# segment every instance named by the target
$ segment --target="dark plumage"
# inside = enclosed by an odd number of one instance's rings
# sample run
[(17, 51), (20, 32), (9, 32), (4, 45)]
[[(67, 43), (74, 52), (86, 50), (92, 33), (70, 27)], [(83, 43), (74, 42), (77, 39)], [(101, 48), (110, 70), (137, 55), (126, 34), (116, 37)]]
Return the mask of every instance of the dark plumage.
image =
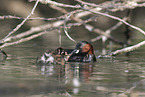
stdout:
[(38, 62), (45, 63), (61, 63), (59, 64), (63, 63), (64, 64), (66, 62), (95, 62), (96, 60), (96, 56), (95, 58), (93, 47), (89, 42), (85, 41), (82, 41), (78, 43), (77, 44), (75, 48), (76, 49), (64, 49), (60, 47), (56, 49), (55, 50), (50, 52), (46, 52), (39, 58)]

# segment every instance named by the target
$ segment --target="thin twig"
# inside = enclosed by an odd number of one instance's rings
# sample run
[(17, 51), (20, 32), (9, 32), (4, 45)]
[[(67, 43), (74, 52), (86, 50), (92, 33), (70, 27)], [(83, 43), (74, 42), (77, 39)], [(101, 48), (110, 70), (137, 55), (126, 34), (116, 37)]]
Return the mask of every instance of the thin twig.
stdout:
[(119, 18), (115, 16), (114, 16), (104, 13), (92, 10), (81, 7), (81, 8), (90, 12), (94, 13), (105, 16), (111, 18), (115, 20), (117, 20), (131, 27), (132, 28), (137, 30), (145, 35), (145, 33), (142, 29), (131, 24), (130, 24), (124, 20)]
[[(115, 30), (123, 24), (121, 21), (119, 22), (110, 28), (105, 31), (106, 34), (110, 34), (113, 30)], [(129, 18), (125, 17), (121, 20), (127, 21), (128, 19)]]
[(115, 16), (110, 15), (105, 13), (99, 12), (92, 10), (84, 8), (81, 8), (88, 11), (94, 13), (104, 16), (111, 18), (115, 20), (117, 20), (123, 23), (136, 30), (137, 30), (145, 35), (145, 33), (142, 29), (131, 24), (120, 18)]
[[(81, 5), (76, 5), (74, 6), (60, 3), (53, 1), (50, 0), (46, 1), (40, 0), (41, 4), (42, 3), (48, 4), (46, 3), (50, 4), (63, 7), (76, 8), (83, 9), (83, 10), (91, 12), (97, 14), (111, 18), (115, 20), (117, 20), (131, 27), (132, 28), (137, 30), (145, 35), (145, 32), (140, 28), (128, 23), (129, 22), (127, 22), (123, 20), (118, 17), (114, 16), (104, 13), (92, 10), (93, 9), (89, 9), (79, 6)], [(34, 0), (29, 0), (32, 1), (36, 1)], [(134, 6), (135, 6), (135, 5), (134, 4)]]
[(99, 7), (101, 6), (94, 3), (90, 3), (80, 0), (74, 0), (84, 5), (89, 5), (95, 7)]
[[(108, 38), (109, 35), (110, 37), (110, 33), (114, 30), (121, 26), (123, 23), (121, 22), (119, 22), (113, 26), (105, 31), (99, 30), (97, 30), (103, 32), (103, 34), (100, 33), (101, 35), (97, 37), (90, 40), (92, 42), (94, 42), (102, 38), (103, 36), (107, 38)], [(93, 26), (89, 25), (85, 25), (85, 28), (89, 31), (91, 32), (96, 30), (95, 29)], [(122, 19), (126, 21), (127, 19), (127, 17), (125, 17)], [(96, 33), (100, 34), (97, 32), (96, 32)], [(123, 44), (122, 42), (121, 45)], [(104, 35), (104, 34), (105, 34), (106, 35)], [(116, 40), (116, 42), (117, 42), (117, 41)], [(119, 41), (119, 43), (120, 43), (120, 42)]]
[(28, 19), (31, 15), (33, 15), (36, 8), (38, 4), (39, 0), (37, 0), (31, 12), (20, 24), (16, 26), (17, 27), (13, 29), (7, 36), (2, 39), (3, 41), (11, 35), (21, 28), (21, 27)]
[[(37, 27), (33, 27), (29, 30), (25, 32), (18, 34), (14, 36), (8, 37), (9, 38), (5, 39), (5, 43), (6, 42), (17, 39), (25, 37), (34, 33), (37, 32), (48, 29), (52, 27), (53, 29), (53, 27), (57, 27), (63, 24), (64, 22), (60, 20), (57, 21), (49, 24), (42, 25)], [(81, 12), (83, 10), (77, 10), (73, 11), (64, 15), (63, 15), (59, 17), (57, 17), (57, 19), (61, 19), (59, 18), (65, 19), (67, 15), (68, 17), (69, 14), (73, 14), (72, 15), (78, 12)], [(73, 17), (72, 19), (74, 20), (78, 20), (79, 23), (81, 21)]]
[[(9, 38), (10, 38), (11, 34), (15, 33), (28, 19), (29, 21), (29, 17), (33, 14), (35, 9), (38, 4), (39, 1), (42, 3), (55, 5), (56, 6), (71, 8), (74, 8), (82, 10), (79, 12), (80, 14), (83, 9), (86, 13), (87, 11), (87, 15), (94, 13), (96, 14), (105, 16), (111, 18), (115, 20), (117, 20), (125, 24), (130, 27), (139, 31), (145, 35), (145, 32), (141, 29), (135, 26), (130, 24), (124, 20), (119, 18), (120, 17), (113, 16), (105, 13), (99, 12), (97, 8), (93, 8), (93, 10), (90, 6), (90, 9), (86, 7), (87, 8), (82, 7), (79, 5), (71, 5), (60, 3), (53, 1), (49, 0), (37, 0), (37, 1), (35, 4), (30, 14), (14, 29), (2, 40), (6, 40), (5, 41)], [(14, 42), (8, 43), (6, 43), (0, 47), (1, 48), (7, 46), (16, 44), (30, 40), (44, 34), (46, 34), (46, 32), (39, 32), (39, 31), (43, 31), (41, 30), (43, 29), (39, 28), (35, 30), (33, 28), (32, 32), (35, 33), (35, 35), (31, 35), (30, 33), (27, 33), (28, 37), (24, 38)], [(50, 31), (55, 29), (68, 28), (74, 26), (79, 26), (83, 24), (85, 24), (93, 20), (95, 20), (91, 18), (87, 20), (85, 20), (79, 19), (82, 21), (77, 23), (73, 23), (65, 24), (66, 25), (62, 26), (62, 22), (64, 22), (65, 21), (60, 21), (61, 23), (54, 27), (55, 26), (49, 26), (47, 31)], [(128, 52), (138, 48), (143, 45), (145, 44), (145, 41), (142, 42), (136, 45), (122, 49), (123, 50), (118, 50), (114, 52), (113, 52), (109, 55), (115, 55), (121, 53)], [(71, 13), (71, 12), (66, 15), (71, 15), (67, 17), (65, 22), (67, 21), (72, 14)], [(103, 30), (103, 33), (100, 34), (104, 35), (103, 34), (109, 37), (109, 35), (107, 35)], [(96, 31), (102, 32), (98, 29), (94, 29), (94, 31), (98, 32)], [(25, 35), (20, 34), (21, 38), (27, 35)], [(75, 18), (78, 18), (79, 16), (77, 17), (77, 14), (75, 14)], [(131, 5), (131, 8), (136, 7)], [(31, 1), (36, 1), (36, 0), (30, 0)], [(143, 5), (145, 4), (141, 5), (141, 6), (145, 6)], [(40, 33), (36, 33), (34, 32), (38, 32)], [(108, 32), (110, 33), (109, 29)], [(83, 16), (85, 16), (84, 13)], [(116, 29), (114, 28), (113, 28), (111, 29)], [(77, 0), (79, 1), (81, 0)], [(57, 22), (59, 22), (58, 20)], [(29, 36), (30, 35), (32, 36)]]
[(98, 36), (90, 40), (92, 42), (98, 41), (98, 40), (102, 39), (102, 35)]
[(71, 14), (70, 20), (71, 19), (77, 22), (83, 21), (81, 19), (76, 17), (75, 15), (74, 17), (74, 14), (79, 12), (79, 13), (83, 11), (84, 10), (75, 10), (71, 12), (69, 12), (65, 9), (54, 5), (50, 5), (50, 7), (64, 14), (66, 14), (65, 17), (65, 18)]
[(61, 47), (62, 42), (61, 39), (62, 41), (61, 33), (61, 29), (58, 30), (59, 38), (59, 47)]
[[(39, 2), (41, 2), (43, 4), (51, 4), (57, 6), (71, 8), (80, 8), (80, 5), (75, 5), (75, 6), (67, 4), (59, 3), (54, 1), (48, 0), (39, 0)], [(35, 1), (37, 0), (29, 0), (29, 2)]]
[(60, 12), (65, 14), (68, 13), (65, 9), (54, 5), (52, 5), (48, 6)]
[(118, 50), (115, 51), (110, 53), (109, 55), (113, 56), (119, 54), (130, 52), (144, 45), (145, 45), (145, 41), (143, 41), (135, 45), (128, 47)]
[[(65, 15), (60, 16), (55, 18), (45, 18), (41, 17), (29, 18), (26, 20), (42, 20), (47, 21), (58, 20), (65, 19)], [(4, 16), (0, 16), (0, 18), (1, 20), (6, 19), (15, 19), (22, 20), (26, 19), (26, 18), (15, 16), (10, 15), (6, 15)]]
[(124, 43), (118, 40), (113, 37), (108, 33), (105, 33), (104, 31), (97, 28), (95, 28), (92, 26), (88, 24), (85, 25), (86, 29), (87, 29), (92, 32), (94, 32), (101, 35), (101, 38), (100, 37), (96, 37), (97, 39), (90, 40), (92, 41), (97, 40), (102, 38), (104, 36), (113, 41), (116, 43), (120, 44), (121, 45), (125, 44)]
[(9, 43), (5, 43), (4, 45), (0, 46), (0, 48), (1, 48), (13, 45), (17, 44), (31, 40), (42, 35), (48, 33), (45, 31), (40, 33), (27, 37), (28, 38), (23, 38), (17, 41)]
[[(25, 38), (24, 38), (21, 37), (26, 35), (21, 35), (21, 33), (19, 37), (19, 35), (16, 35), (14, 38), (13, 36), (13, 40), (15, 38), (16, 39), (23, 38), (21, 39), (19, 40), (14, 42), (8, 43), (6, 43), (1, 46), (0, 47), (1, 48), (2, 48), (13, 45), (28, 41), (40, 36), (49, 32), (50, 31), (57, 29), (61, 29), (65, 27), (61, 24), (65, 23), (62, 21), (57, 21), (57, 22), (53, 24), (54, 25), (50, 27), (50, 26), (47, 28), (48, 29), (42, 32), (37, 33), (33, 35), (29, 36)], [(66, 25), (66, 27), (79, 26), (83, 24), (87, 23), (91, 21), (93, 21), (94, 18), (93, 16), (93, 19), (91, 18), (87, 20), (81, 21), (83, 22), (75, 23), (70, 23)], [(31, 35), (28, 33), (32, 32), (30, 33), (38, 32), (39, 29), (39, 32), (41, 28), (37, 27), (39, 28), (32, 29), (25, 32), (25, 34)], [(22, 34), (24, 34), (23, 32)], [(10, 38), (9, 40), (11, 40)]]
[(71, 14), (66, 18), (66, 20), (64, 22), (64, 31), (67, 37), (74, 42), (77, 42), (71, 37), (70, 36), (66, 30), (67, 28), (66, 27), (66, 23), (69, 18), (70, 18)]
[(9, 37), (4, 41), (7, 42), (18, 39), (28, 36), (32, 34), (35, 34), (36, 32), (40, 32), (44, 30), (57, 27), (61, 26), (64, 22), (62, 21), (57, 21), (50, 24), (47, 24), (36, 27), (33, 27), (29, 30), (21, 33), (14, 36)]
[[(64, 27), (60, 26), (64, 24), (64, 21), (57, 21), (55, 22), (43, 25), (37, 27), (33, 27), (29, 30), (25, 32), (23, 32), (14, 36), (9, 37), (4, 41), (7, 42), (18, 39), (28, 36), (37, 32), (40, 32), (47, 29), (48, 31), (52, 29), (58, 29), (59, 27), (59, 29)], [(91, 17), (90, 19), (85, 20), (78, 23), (70, 23), (66, 25), (66, 27), (79, 26), (83, 24), (86, 24), (87, 23), (95, 20), (95, 17)]]

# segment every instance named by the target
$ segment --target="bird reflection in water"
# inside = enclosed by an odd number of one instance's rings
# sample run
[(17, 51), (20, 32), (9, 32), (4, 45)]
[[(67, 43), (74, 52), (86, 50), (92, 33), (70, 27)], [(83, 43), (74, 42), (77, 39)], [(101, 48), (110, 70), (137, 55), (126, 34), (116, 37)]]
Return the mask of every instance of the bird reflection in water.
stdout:
[(58, 78), (58, 83), (59, 81), (62, 85), (62, 83), (67, 86), (66, 89), (68, 88), (69, 89), (71, 88), (74, 94), (77, 94), (79, 91), (80, 86), (81, 88), (81, 83), (85, 82), (85, 83), (89, 82), (89, 77), (91, 77), (93, 70), (93, 63), (81, 63), (75, 62), (77, 63), (67, 63), (63, 65), (59, 64), (47, 65), (37, 65), (38, 70), (40, 70), (42, 75), (44, 75), (46, 79), (47, 77), (48, 79), (52, 77), (56, 78), (57, 80)]

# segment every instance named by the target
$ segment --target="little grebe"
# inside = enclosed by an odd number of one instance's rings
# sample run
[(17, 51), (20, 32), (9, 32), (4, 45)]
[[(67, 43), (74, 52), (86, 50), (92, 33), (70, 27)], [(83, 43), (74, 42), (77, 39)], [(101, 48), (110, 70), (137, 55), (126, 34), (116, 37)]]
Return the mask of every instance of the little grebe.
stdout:
[(70, 56), (67, 61), (70, 62), (95, 62), (96, 60), (96, 56), (95, 58), (93, 47), (89, 42), (85, 41), (82, 41), (78, 43), (77, 44), (74, 50), (71, 52)]
[(54, 62), (58, 63), (63, 62), (64, 64), (64, 61), (69, 62), (95, 62), (96, 60), (96, 58), (94, 52), (93, 47), (89, 42), (85, 41), (82, 41), (78, 43), (77, 44), (75, 48), (76, 49), (64, 49), (60, 47), (53, 51), (45, 52), (39, 59), (38, 61), (37, 59), (37, 62), (48, 63), (56, 63)]

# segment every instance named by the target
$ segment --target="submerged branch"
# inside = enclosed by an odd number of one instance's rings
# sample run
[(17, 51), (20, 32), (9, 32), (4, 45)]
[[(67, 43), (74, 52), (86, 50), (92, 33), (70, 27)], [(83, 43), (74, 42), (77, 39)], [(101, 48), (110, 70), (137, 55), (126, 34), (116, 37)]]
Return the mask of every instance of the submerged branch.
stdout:
[(145, 80), (145, 79), (143, 79), (138, 82), (135, 83), (137, 84), (132, 84), (134, 85), (125, 91), (117, 95), (117, 97), (124, 97), (129, 94), (131, 94), (131, 92), (135, 92), (133, 90), (138, 86), (142, 84), (144, 84)]

